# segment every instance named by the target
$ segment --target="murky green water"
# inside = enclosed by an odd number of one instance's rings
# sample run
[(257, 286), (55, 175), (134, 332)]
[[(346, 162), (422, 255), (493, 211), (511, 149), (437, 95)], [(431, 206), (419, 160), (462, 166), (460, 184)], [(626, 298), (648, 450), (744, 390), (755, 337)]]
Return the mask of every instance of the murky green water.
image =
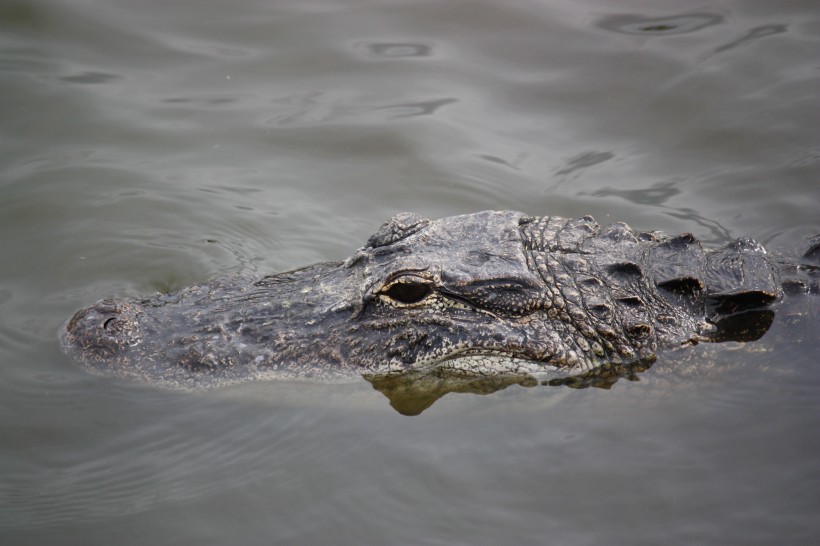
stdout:
[(758, 344), (704, 347), (662, 359), (637, 382), (620, 381), (610, 390), (511, 387), (490, 395), (448, 394), (416, 418), (399, 415), (371, 385), (255, 384), (193, 395), (89, 376), (60, 355), (56, 333), (74, 310), (106, 296), (149, 294), (236, 271), (270, 272), (349, 255), (388, 215), (405, 209), (433, 217), (493, 208), (626, 221), (636, 228), (692, 232), (710, 244), (747, 234), (790, 255), (820, 228), (820, 133), (817, 128), (820, 45), (820, 9), (816, 2), (725, 1), (713, 6), (666, 1), (266, 1), (4, 1), (0, 7), (0, 541), (4, 544), (567, 544), (816, 543), (820, 532), (820, 380), (817, 321), (779, 319)]

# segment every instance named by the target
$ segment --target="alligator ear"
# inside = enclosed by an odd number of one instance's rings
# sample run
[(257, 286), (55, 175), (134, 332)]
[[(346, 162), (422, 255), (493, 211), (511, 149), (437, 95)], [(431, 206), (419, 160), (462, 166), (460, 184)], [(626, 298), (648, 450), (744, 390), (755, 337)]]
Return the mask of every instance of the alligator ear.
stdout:
[(378, 231), (369, 238), (366, 244), (366, 248), (376, 248), (389, 245), (407, 237), (421, 230), (429, 224), (431, 220), (409, 212), (403, 212), (393, 216), (380, 227)]

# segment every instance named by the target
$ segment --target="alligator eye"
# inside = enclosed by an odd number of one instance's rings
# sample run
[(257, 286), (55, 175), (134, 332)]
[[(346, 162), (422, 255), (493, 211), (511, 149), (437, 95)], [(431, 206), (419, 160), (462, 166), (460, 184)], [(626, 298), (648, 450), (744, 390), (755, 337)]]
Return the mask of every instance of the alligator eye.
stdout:
[(429, 284), (417, 282), (397, 282), (392, 285), (385, 291), (382, 294), (401, 304), (413, 304), (421, 301), (431, 294), (432, 289)]

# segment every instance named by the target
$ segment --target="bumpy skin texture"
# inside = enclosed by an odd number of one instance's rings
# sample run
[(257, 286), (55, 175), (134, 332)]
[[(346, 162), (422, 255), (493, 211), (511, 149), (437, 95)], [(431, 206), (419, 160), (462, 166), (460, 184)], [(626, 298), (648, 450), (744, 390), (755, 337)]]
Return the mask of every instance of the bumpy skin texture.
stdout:
[(706, 341), (754, 339), (766, 331), (772, 315), (766, 308), (782, 295), (779, 267), (760, 245), (746, 238), (706, 253), (695, 238), (686, 234), (670, 238), (658, 232), (635, 232), (621, 222), (601, 228), (592, 218), (531, 217), (515, 211), (490, 211), (433, 221), (405, 212), (390, 219), (356, 253), (343, 263), (323, 263), (257, 280), (240, 277), (214, 281), (140, 301), (103, 300), (77, 313), (67, 324), (62, 339), (65, 352), (90, 370), (175, 386), (204, 386), (267, 378), (329, 378), (354, 375), (379, 376), (434, 369), (472, 376), (571, 376), (608, 366), (651, 361), (660, 350)]

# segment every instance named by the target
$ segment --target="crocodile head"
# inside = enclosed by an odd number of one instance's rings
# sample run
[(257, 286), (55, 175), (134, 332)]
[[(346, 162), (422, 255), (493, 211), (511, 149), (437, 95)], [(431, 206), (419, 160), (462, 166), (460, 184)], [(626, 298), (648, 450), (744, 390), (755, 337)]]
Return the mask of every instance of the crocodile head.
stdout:
[[(529, 217), (521, 212), (486, 212), (432, 221), (406, 212), (392, 217), (346, 262), (321, 264), (256, 280), (239, 277), (194, 286), (175, 293), (138, 301), (104, 300), (75, 314), (62, 334), (65, 352), (92, 370), (173, 385), (205, 385), (272, 377), (325, 377), (361, 374), (371, 377), (444, 370), (452, 374), (470, 376), (570, 376), (613, 365), (651, 361), (659, 348), (690, 344), (714, 334), (715, 327), (709, 323), (708, 260), (692, 236), (669, 239), (655, 233), (636, 233), (622, 223), (601, 228), (590, 218)], [(759, 293), (763, 305), (778, 296), (766, 286)], [(671, 253), (686, 260), (668, 260)]]

